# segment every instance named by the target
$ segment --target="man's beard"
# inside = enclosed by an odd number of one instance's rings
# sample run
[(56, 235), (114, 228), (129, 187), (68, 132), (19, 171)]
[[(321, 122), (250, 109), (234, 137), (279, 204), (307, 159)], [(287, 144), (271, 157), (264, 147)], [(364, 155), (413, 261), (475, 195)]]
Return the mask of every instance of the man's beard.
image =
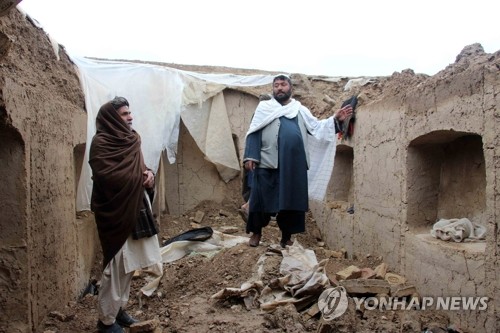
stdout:
[(291, 90), (287, 91), (289, 92), (284, 92), (279, 95), (273, 92), (273, 97), (280, 103), (287, 101), (291, 96)]

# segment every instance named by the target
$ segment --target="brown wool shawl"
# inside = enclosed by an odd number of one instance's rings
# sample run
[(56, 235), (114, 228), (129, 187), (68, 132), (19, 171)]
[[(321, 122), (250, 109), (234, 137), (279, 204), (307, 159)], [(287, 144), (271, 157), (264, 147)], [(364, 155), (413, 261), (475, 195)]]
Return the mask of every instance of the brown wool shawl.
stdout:
[(90, 150), (89, 161), (92, 171), (93, 186), (91, 202), (91, 208), (94, 213), (103, 253), (103, 267), (105, 267), (121, 248), (133, 230), (138, 218), (144, 194), (143, 179), (143, 173), (146, 169), (141, 150), (141, 140), (139, 134), (130, 128), (109, 102), (101, 107), (96, 118), (96, 133), (92, 140)]

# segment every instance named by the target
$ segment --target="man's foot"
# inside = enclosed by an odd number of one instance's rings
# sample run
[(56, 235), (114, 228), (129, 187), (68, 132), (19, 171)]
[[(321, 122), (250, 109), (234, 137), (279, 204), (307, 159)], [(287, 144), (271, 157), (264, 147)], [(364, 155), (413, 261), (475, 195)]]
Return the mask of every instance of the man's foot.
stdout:
[(259, 234), (253, 233), (251, 237), (250, 236), (249, 245), (252, 247), (257, 247), (259, 245), (261, 238), (261, 234)]
[(280, 244), (282, 248), (286, 248), (286, 246), (290, 246), (294, 244), (293, 243), (291, 240), (291, 234), (282, 230), (281, 235), (281, 239)]
[(110, 325), (106, 325), (99, 320), (97, 324), (97, 328), (99, 333), (123, 333), (125, 332), (121, 326), (116, 322)]
[(283, 241), (280, 242), (280, 244), (282, 248), (286, 248), (286, 246), (292, 246), (293, 244), (293, 243), (290, 239), (286, 241), (281, 240)]
[(116, 318), (116, 321), (120, 326), (125, 327), (129, 327), (133, 324), (139, 322), (138, 320), (132, 317), (126, 312), (124, 310), (120, 309)]

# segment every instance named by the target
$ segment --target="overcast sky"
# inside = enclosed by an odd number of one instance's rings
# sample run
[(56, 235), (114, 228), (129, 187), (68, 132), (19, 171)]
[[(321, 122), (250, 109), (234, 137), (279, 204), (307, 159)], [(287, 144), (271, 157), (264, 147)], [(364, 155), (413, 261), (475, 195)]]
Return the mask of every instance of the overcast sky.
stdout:
[(153, 61), (191, 65), (211, 65), (330, 76), (384, 76), (410, 68), (416, 72), (433, 75), (455, 61), (456, 57), (467, 44), (480, 43), (488, 54), (500, 50), (499, 1), (487, 0), (462, 1), (434, 0), (409, 1), (377, 0), (340, 1), (324, 0), (284, 1), (262, 0), (245, 1), (233, 0), (55, 0), (22, 0), (18, 6), (39, 22), (47, 33), (66, 48), (70, 55), (117, 59)]

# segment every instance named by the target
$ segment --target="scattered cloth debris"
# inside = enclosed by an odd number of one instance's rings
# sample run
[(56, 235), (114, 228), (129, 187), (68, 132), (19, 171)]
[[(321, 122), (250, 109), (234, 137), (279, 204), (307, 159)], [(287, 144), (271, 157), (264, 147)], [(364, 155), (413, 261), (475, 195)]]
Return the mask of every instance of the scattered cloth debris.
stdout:
[(350, 79), (347, 83), (344, 88), (344, 91), (349, 91), (352, 89), (357, 88), (363, 86), (367, 84), (376, 82), (378, 80), (368, 77), (360, 77), (362, 78), (358, 78)]
[[(317, 301), (319, 296), (323, 290), (330, 286), (330, 282), (325, 272), (326, 259), (318, 263), (314, 251), (309, 249), (304, 249), (297, 240), (291, 245), (281, 251), (283, 258), (280, 268), (280, 272), (282, 276), (271, 281), (268, 285), (264, 286), (261, 280), (251, 280), (242, 284), (240, 288), (225, 288), (210, 297), (213, 299), (226, 299), (230, 297), (242, 297), (247, 308), (259, 308), (266, 312), (271, 312), (279, 306), (284, 306), (290, 304), (294, 304), (297, 309), (302, 309)], [(262, 257), (257, 265), (262, 266), (264, 259)], [(259, 273), (252, 278), (259, 278)]]
[(187, 240), (192, 241), (203, 241), (208, 239), (212, 236), (213, 232), (213, 231), (211, 227), (200, 227), (202, 228), (198, 228), (192, 229), (181, 234), (171, 238), (167, 240), (163, 243), (163, 246), (166, 246), (171, 243), (177, 241)]
[(434, 224), (430, 232), (433, 237), (447, 241), (462, 242), (468, 242), (481, 240), (485, 239), (486, 233), (486, 228), (483, 226), (472, 222), (466, 218), (462, 218), (458, 219), (456, 218), (454, 219), (441, 219)]

